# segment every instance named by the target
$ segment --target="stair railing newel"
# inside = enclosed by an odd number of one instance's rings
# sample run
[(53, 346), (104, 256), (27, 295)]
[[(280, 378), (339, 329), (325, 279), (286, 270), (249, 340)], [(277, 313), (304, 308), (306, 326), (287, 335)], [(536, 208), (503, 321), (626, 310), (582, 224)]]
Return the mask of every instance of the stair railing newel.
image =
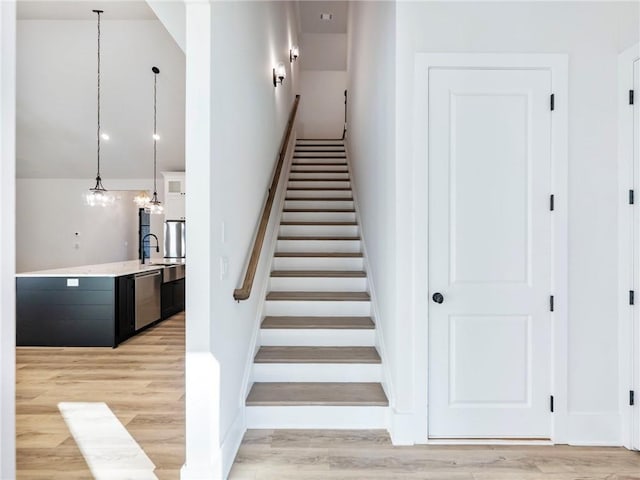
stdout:
[(233, 292), (233, 298), (238, 302), (249, 299), (251, 293), (268, 225), (284, 162), (294, 126), (300, 98), (300, 95), (296, 95), (289, 117), (280, 147), (275, 170), (268, 191), (267, 199), (262, 212), (256, 235), (250, 255), (242, 286)]

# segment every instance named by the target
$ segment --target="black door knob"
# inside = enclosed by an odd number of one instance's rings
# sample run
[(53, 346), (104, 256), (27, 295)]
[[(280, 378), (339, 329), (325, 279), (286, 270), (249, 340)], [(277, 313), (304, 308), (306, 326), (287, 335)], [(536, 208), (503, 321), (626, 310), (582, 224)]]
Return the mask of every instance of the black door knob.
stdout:
[(444, 300), (444, 298), (442, 294), (438, 292), (437, 292), (433, 294), (432, 298), (435, 303), (442, 304)]

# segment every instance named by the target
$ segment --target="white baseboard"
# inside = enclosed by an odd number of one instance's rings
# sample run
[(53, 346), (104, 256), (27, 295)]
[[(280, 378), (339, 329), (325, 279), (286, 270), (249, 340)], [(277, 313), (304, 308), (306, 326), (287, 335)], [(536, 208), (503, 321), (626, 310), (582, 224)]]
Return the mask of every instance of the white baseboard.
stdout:
[(393, 409), (389, 409), (388, 428), (392, 443), (395, 446), (406, 446), (415, 444), (415, 415), (412, 413), (401, 413), (397, 412)]
[(210, 480), (223, 480), (222, 472), (221, 472), (219, 464), (215, 465), (211, 464), (206, 466), (200, 465), (196, 467), (188, 467), (185, 464), (180, 471), (180, 480), (201, 480), (205, 479)]
[(622, 446), (621, 429), (621, 420), (619, 412), (611, 412), (609, 413), (570, 413), (568, 416), (568, 444), (578, 446)]
[(245, 409), (244, 405), (238, 409), (235, 419), (222, 442), (220, 456), (222, 464), (222, 471), (225, 479), (227, 477), (233, 465), (236, 456), (247, 428), (246, 424)]

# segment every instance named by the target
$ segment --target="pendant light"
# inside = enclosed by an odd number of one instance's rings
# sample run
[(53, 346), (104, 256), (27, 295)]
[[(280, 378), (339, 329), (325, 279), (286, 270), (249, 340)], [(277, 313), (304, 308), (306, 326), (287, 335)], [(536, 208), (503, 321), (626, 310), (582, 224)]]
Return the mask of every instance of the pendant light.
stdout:
[(85, 198), (86, 202), (89, 206), (108, 206), (114, 203), (115, 199), (103, 186), (100, 171), (100, 147), (101, 137), (106, 139), (109, 136), (101, 135), (100, 110), (101, 103), (100, 90), (101, 86), (100, 82), (101, 78), (101, 55), (100, 43), (101, 37), (100, 24), (101, 16), (104, 10), (92, 10), (97, 16), (97, 171), (95, 187), (90, 189)]
[(159, 138), (157, 131), (157, 76), (161, 71), (155, 66), (151, 68), (154, 75), (154, 106), (153, 129), (153, 153), (154, 175), (154, 191), (150, 201), (147, 203), (146, 207), (151, 214), (162, 214), (164, 210), (162, 203), (158, 200), (157, 187), (157, 142)]

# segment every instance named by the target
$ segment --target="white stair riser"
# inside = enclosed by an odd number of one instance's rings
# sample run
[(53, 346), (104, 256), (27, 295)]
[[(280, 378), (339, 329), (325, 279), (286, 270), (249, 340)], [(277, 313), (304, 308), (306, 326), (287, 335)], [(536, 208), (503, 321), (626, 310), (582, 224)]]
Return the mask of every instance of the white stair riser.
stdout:
[(327, 166), (319, 165), (293, 165), (292, 168), (291, 173), (312, 172), (316, 171), (335, 170), (346, 172), (349, 170), (346, 164), (340, 165), (325, 165)]
[(300, 277), (270, 277), (270, 291), (304, 291), (309, 292), (318, 291), (329, 292), (333, 291), (340, 292), (348, 292), (367, 291), (367, 278), (322, 278), (316, 277), (312, 278)]
[(279, 235), (282, 236), (359, 236), (359, 229), (357, 225), (281, 225), (279, 229)]
[(322, 252), (333, 253), (356, 252), (361, 252), (361, 242), (358, 240), (278, 240), (276, 250), (278, 252)]
[(246, 411), (247, 428), (264, 429), (382, 429), (387, 428), (387, 421), (388, 407), (353, 406), (341, 407), (307, 406), (247, 406)]
[(369, 316), (371, 313), (370, 301), (281, 301), (267, 300), (265, 303), (265, 316)]
[(292, 162), (294, 165), (311, 164), (341, 163), (347, 164), (346, 160), (347, 159), (333, 156), (324, 156), (315, 158), (313, 157), (309, 157), (307, 153), (297, 158), (293, 158)]
[(316, 198), (331, 197), (329, 198), (337, 197), (352, 198), (352, 194), (351, 190), (287, 190), (286, 195), (289, 198), (299, 198), (303, 199), (308, 198)]
[(260, 329), (260, 344), (263, 346), (293, 346), (344, 347), (352, 346), (371, 347), (375, 345), (375, 330), (371, 329)]
[(349, 176), (348, 172), (333, 172), (329, 173), (311, 172), (292, 172), (289, 177), (290, 180), (299, 179), (311, 179), (309, 178), (318, 179), (334, 179), (349, 180)]
[(374, 364), (254, 364), (253, 369), (253, 378), (254, 382), (372, 382), (380, 382), (382, 378), (380, 364)]
[(297, 152), (297, 150), (294, 154), (294, 159), (301, 158), (307, 158), (311, 157), (312, 158), (316, 157), (323, 158), (343, 158), (346, 156), (344, 152), (338, 151), (313, 152), (311, 151)]
[(364, 267), (363, 262), (363, 258), (314, 257), (275, 257), (273, 260), (272, 269), (277, 270), (354, 270), (361, 271)]
[(285, 208), (292, 208), (315, 209), (354, 209), (354, 204), (353, 200), (325, 201), (321, 199), (315, 200), (285, 200)]
[(340, 148), (332, 147), (308, 147), (297, 147), (294, 153), (295, 157), (296, 156), (307, 153), (320, 156), (324, 156), (326, 154), (334, 154), (342, 156), (345, 156), (345, 150)]
[(355, 212), (283, 212), (281, 219), (283, 221), (298, 221), (319, 222), (323, 221), (340, 222), (351, 222), (355, 221)]
[(299, 188), (350, 188), (350, 181), (336, 181), (324, 180), (302, 181), (293, 179), (295, 180), (289, 180), (288, 187)]

